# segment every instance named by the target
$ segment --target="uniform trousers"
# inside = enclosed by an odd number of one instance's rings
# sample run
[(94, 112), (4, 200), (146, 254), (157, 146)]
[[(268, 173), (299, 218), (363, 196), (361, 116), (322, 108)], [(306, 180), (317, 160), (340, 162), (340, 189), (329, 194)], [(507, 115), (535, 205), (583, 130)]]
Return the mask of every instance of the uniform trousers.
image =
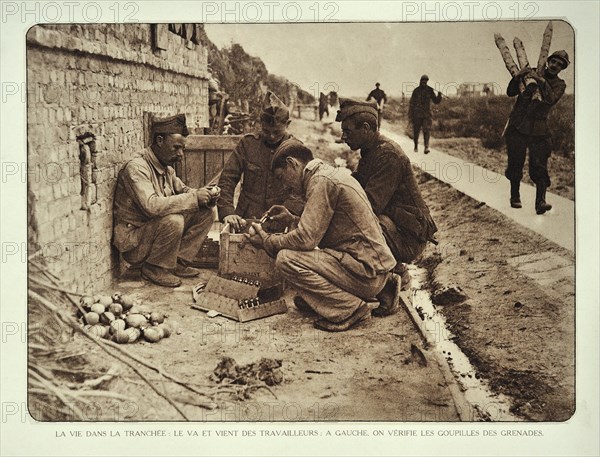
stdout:
[(136, 247), (123, 253), (123, 258), (132, 265), (137, 265), (145, 262), (166, 269), (175, 269), (178, 258), (191, 262), (195, 260), (214, 220), (213, 210), (209, 208), (202, 208), (198, 212), (182, 214), (175, 214), (154, 218), (142, 226), (136, 229), (140, 241)]
[(552, 144), (550, 138), (546, 136), (532, 136), (523, 134), (511, 128), (505, 136), (508, 158), (508, 162), (505, 175), (509, 180), (519, 182), (523, 176), (523, 170), (527, 148), (529, 151), (529, 175), (532, 181), (537, 185), (542, 185), (548, 188), (551, 183), (547, 168), (548, 160), (551, 154)]
[(276, 258), (276, 266), (284, 278), (310, 306), (319, 315), (332, 322), (337, 323), (349, 318), (359, 307), (363, 302), (374, 298), (383, 288), (390, 273), (381, 273), (372, 278), (359, 277), (344, 267), (339, 259), (346, 254), (328, 249), (324, 250), (298, 251), (283, 249), (278, 254)]

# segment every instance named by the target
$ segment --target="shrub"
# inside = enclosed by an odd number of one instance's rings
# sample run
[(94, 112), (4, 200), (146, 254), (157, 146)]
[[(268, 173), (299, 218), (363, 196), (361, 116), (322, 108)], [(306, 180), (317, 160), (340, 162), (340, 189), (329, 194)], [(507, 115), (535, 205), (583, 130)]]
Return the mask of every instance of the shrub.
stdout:
[[(443, 99), (440, 105), (432, 105), (433, 119), (433, 135), (438, 138), (465, 137), (479, 138), (484, 147), (494, 149), (501, 149), (505, 146), (502, 134), (512, 107), (516, 99), (501, 95), (486, 97), (447, 97)], [(552, 135), (555, 153), (568, 157), (574, 153), (574, 98), (573, 94), (566, 94), (551, 111), (548, 122)], [(408, 96), (403, 104), (399, 98), (391, 98), (387, 105), (385, 118), (391, 121), (402, 122), (407, 122), (408, 102)], [(406, 133), (412, 138), (412, 129), (406, 127)]]

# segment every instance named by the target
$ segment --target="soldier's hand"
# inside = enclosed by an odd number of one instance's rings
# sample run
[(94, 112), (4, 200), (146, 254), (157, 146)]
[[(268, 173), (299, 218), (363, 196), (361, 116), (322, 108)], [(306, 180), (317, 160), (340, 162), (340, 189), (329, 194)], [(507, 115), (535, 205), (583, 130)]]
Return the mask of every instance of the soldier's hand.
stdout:
[(196, 195), (198, 202), (199, 207), (207, 206), (211, 200), (212, 195), (211, 195), (210, 191), (206, 188), (201, 188), (196, 190)]
[(266, 239), (268, 235), (262, 228), (260, 224), (253, 222), (250, 228), (248, 233), (244, 234), (245, 236), (254, 247), (262, 248), (264, 244), (264, 240)]
[(215, 206), (220, 196), (221, 189), (217, 186), (215, 185), (210, 185), (205, 187), (208, 190), (211, 195), (211, 197), (207, 206), (211, 207)]
[(271, 220), (288, 226), (292, 225), (295, 219), (294, 215), (284, 206), (280, 205), (273, 205), (268, 212), (269, 216), (269, 220)]
[(229, 223), (232, 228), (233, 228), (235, 232), (239, 232), (243, 231), (247, 224), (247, 221), (238, 215), (232, 214), (234, 215), (231, 215), (227, 216), (223, 219), (224, 223)]
[(528, 67), (520, 70), (515, 76), (515, 78), (520, 78), (525, 76), (532, 72), (532, 69)]
[(532, 71), (528, 76), (535, 80), (537, 83), (542, 84), (545, 82), (545, 79), (541, 76), (536, 73), (537, 72)]

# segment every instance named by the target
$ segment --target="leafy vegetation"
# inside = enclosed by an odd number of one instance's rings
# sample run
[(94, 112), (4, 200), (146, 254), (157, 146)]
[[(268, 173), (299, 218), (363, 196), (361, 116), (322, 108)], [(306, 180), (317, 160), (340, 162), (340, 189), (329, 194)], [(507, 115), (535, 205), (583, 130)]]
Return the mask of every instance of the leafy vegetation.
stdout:
[[(463, 97), (443, 98), (441, 105), (432, 105), (433, 119), (433, 137), (438, 138), (454, 138), (458, 137), (473, 138), (478, 138), (484, 148), (497, 149), (504, 149), (504, 143), (502, 133), (515, 100), (506, 96), (491, 96), (489, 97)], [(557, 105), (551, 110), (548, 122), (551, 131), (555, 154), (567, 157), (574, 155), (575, 145), (574, 95), (568, 94), (563, 96)], [(408, 97), (403, 101), (394, 97), (388, 103), (385, 117), (392, 122), (405, 122), (407, 126), (406, 133), (412, 137), (412, 131), (408, 126), (407, 118), (408, 104)]]

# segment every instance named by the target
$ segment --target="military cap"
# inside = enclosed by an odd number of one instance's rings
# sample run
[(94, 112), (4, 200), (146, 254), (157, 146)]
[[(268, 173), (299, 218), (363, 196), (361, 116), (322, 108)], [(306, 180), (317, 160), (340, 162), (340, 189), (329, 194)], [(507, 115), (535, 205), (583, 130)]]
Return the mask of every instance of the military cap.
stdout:
[(564, 68), (565, 68), (570, 64), (569, 57), (566, 51), (563, 50), (555, 51), (555, 52), (547, 58), (549, 59), (554, 58), (561, 60), (564, 64)]
[(425, 80), (427, 80), (428, 82), (429, 78), (428, 75), (425, 74), (421, 76), (420, 81)]
[(271, 170), (273, 171), (275, 165), (279, 158), (286, 155), (290, 154), (292, 150), (298, 149), (302, 150), (300, 156), (305, 156), (305, 158), (313, 158), (312, 151), (304, 145), (304, 143), (299, 140), (295, 138), (288, 138), (281, 143), (275, 151), (272, 158), (271, 163)]
[(152, 127), (152, 131), (153, 135), (162, 134), (180, 134), (184, 136), (190, 135), (186, 124), (186, 118), (185, 114), (180, 114), (165, 118), (158, 118), (153, 121)]
[(335, 121), (341, 122), (353, 115), (360, 113), (365, 113), (372, 114), (377, 120), (378, 116), (377, 105), (373, 102), (365, 102), (347, 98), (340, 98), (340, 110), (338, 110), (337, 115)]
[(261, 120), (271, 123), (276, 122), (286, 122), (289, 118), (289, 110), (285, 104), (271, 91), (267, 91), (263, 103), (262, 107)]

